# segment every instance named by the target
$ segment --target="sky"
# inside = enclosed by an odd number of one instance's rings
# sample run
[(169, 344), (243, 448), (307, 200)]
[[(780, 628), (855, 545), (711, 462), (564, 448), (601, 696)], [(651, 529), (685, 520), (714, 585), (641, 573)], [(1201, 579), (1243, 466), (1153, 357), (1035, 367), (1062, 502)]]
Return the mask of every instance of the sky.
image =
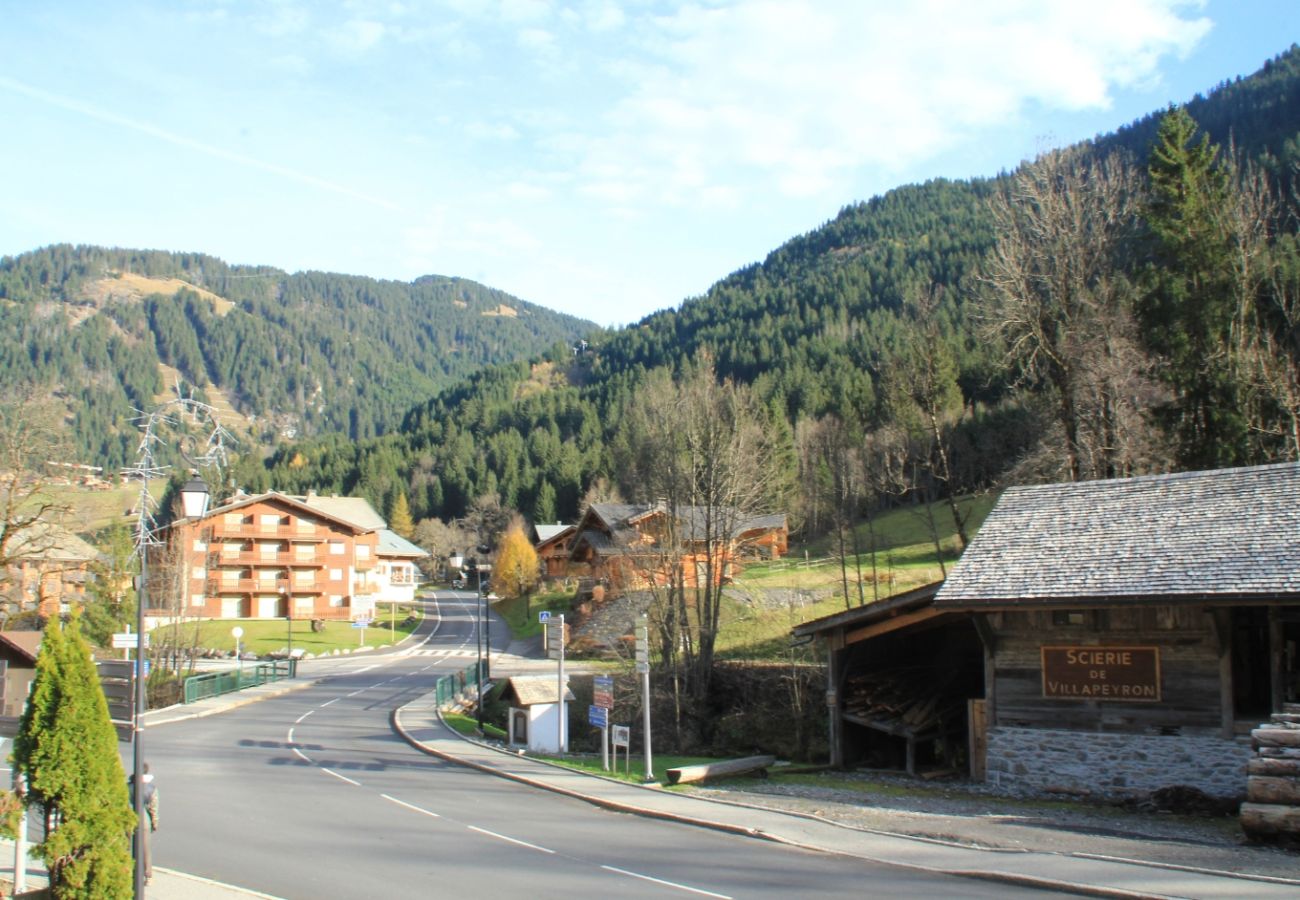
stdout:
[(535, 303), (613, 327), (702, 294), (716, 281), (832, 218), (844, 207), (910, 182), (995, 175), (1047, 149), (1094, 136), (1255, 69), (1300, 39), (1300, 3), (1295, 0), (790, 0), (350, 0), (339, 2), (212, 0), (0, 0), (0, 257), (62, 242), (208, 253), (231, 262), (409, 280), (428, 274), (469, 278)]

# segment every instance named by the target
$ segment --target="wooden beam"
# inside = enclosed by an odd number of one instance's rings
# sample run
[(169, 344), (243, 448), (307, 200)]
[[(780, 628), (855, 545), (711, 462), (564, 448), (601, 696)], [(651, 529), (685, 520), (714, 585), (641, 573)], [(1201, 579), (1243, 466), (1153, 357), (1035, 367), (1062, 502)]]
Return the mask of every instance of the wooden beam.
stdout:
[(1270, 712), (1275, 713), (1282, 712), (1285, 698), (1284, 652), (1285, 648), (1284, 641), (1283, 625), (1279, 610), (1276, 606), (1268, 607), (1269, 672), (1271, 708)]
[(885, 634), (945, 615), (946, 611), (928, 608), (914, 612), (903, 614), (847, 632), (845, 636), (845, 645), (855, 643)]
[(978, 613), (971, 616), (972, 623), (986, 651), (991, 654), (996, 653), (997, 645), (997, 636), (989, 623), (987, 614)]

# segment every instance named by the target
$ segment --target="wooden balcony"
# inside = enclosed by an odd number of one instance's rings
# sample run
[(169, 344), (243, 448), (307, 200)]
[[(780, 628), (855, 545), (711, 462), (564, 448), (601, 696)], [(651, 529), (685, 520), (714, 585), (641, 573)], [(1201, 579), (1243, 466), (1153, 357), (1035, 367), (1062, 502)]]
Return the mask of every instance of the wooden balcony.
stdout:
[(316, 528), (308, 530), (300, 528), (294, 525), (250, 523), (228, 523), (214, 520), (211, 525), (212, 539), (217, 540), (225, 538), (272, 538), (294, 542), (324, 542), (330, 534), (324, 529)]
[(242, 551), (237, 553), (221, 552), (209, 554), (207, 562), (208, 569), (228, 568), (232, 566), (249, 566), (254, 567), (263, 566), (323, 568), (326, 564), (324, 558), (316, 554), (309, 556), (284, 551), (271, 554), (258, 551)]

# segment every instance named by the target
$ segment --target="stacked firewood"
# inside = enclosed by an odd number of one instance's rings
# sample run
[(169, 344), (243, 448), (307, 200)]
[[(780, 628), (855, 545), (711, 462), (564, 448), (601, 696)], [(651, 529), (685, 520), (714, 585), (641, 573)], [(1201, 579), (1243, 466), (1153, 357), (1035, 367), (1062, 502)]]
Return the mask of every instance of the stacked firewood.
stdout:
[(1253, 730), (1251, 734), (1256, 756), (1248, 762), (1247, 802), (1240, 809), (1240, 824), (1249, 837), (1261, 839), (1280, 839), (1292, 842), (1300, 841), (1300, 704), (1285, 704), (1282, 713), (1274, 714), (1271, 721)]
[(960, 715), (964, 700), (946, 696), (942, 685), (910, 671), (862, 673), (848, 678), (845, 685), (843, 708), (845, 713), (867, 720), (891, 720), (906, 727), (915, 733), (929, 730)]

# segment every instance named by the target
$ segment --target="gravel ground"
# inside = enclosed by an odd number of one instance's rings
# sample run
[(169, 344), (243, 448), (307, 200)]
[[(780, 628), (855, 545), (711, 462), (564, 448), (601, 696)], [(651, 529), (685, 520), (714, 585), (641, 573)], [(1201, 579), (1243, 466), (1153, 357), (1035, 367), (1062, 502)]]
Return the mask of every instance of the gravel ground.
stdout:
[(985, 785), (966, 782), (926, 783), (882, 772), (858, 775), (836, 775), (836, 782), (857, 781), (846, 787), (820, 787), (777, 776), (765, 781), (751, 780), (692, 790), (699, 795), (812, 815), (845, 825), (875, 831), (905, 834), (989, 848), (1107, 856), (1276, 877), (1300, 878), (1300, 852), (1246, 843), (1235, 817), (1176, 815), (1079, 800), (1001, 794)]

